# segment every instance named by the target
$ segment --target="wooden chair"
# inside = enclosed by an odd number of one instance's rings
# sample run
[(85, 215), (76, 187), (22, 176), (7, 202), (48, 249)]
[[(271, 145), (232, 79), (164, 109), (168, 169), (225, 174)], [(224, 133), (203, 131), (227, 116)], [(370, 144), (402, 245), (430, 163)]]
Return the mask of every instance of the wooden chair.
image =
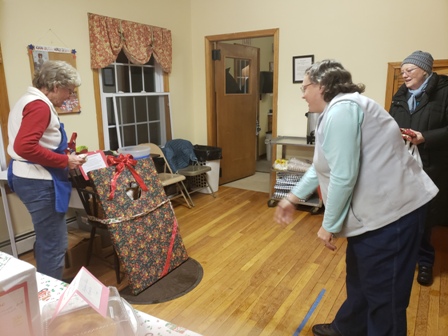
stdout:
[(151, 143), (143, 143), (138, 146), (146, 146), (150, 147), (150, 153), (158, 155), (163, 161), (163, 172), (159, 172), (158, 175), (164, 188), (172, 185), (176, 186), (177, 193), (170, 195), (166, 195), (172, 200), (183, 197), (187, 206), (191, 209), (194, 204), (192, 200), (184, 183), (186, 179), (184, 175), (177, 173), (173, 173), (166, 159), (162, 150), (158, 145)]
[[(88, 216), (87, 223), (91, 228), (90, 236), (86, 260), (86, 266), (89, 265), (92, 253), (94, 240), (97, 228), (99, 229), (108, 230), (107, 225), (99, 221), (94, 221), (91, 217), (100, 218), (100, 211), (98, 199), (98, 195), (93, 190), (88, 180), (85, 180), (80, 171), (78, 169), (74, 170), (70, 170), (70, 179), (73, 185), (76, 189), (85, 211)], [(114, 263), (114, 268), (115, 270), (117, 283), (121, 284), (120, 265), (120, 261), (116, 252), (112, 244)]]

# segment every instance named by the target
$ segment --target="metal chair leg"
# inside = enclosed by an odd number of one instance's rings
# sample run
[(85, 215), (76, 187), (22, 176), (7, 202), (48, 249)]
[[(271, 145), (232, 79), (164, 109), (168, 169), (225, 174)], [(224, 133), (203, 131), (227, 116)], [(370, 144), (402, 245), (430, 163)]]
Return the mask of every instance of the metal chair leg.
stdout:
[(183, 182), (181, 181), (180, 181), (176, 183), (177, 195), (171, 199), (173, 199), (173, 200), (181, 196), (183, 197), (186, 204), (190, 210), (194, 205), (194, 204)]
[[(180, 191), (185, 195), (186, 193), (186, 197), (188, 198), (187, 204), (188, 202), (190, 206), (191, 204), (190, 208), (195, 206), (195, 205), (184, 183), (182, 182), (184, 181), (180, 181), (181, 185), (182, 183), (182, 188), (184, 188)], [(185, 196), (184, 197), (185, 199)]]
[(205, 180), (206, 184), (208, 187), (213, 197), (216, 198), (216, 196), (211, 186), (207, 180), (206, 178)]

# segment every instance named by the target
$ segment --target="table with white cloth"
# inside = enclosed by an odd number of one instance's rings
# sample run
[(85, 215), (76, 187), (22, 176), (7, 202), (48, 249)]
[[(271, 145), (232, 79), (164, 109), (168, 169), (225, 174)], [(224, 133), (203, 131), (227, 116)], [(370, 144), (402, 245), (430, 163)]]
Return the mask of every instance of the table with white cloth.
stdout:
[[(169, 322), (162, 320), (140, 311), (134, 309), (138, 325), (138, 336), (154, 335), (161, 336), (201, 336), (201, 335)], [(43, 307), (46, 303), (58, 300), (68, 285), (67, 283), (60, 281), (37, 272), (36, 274), (39, 297), (39, 306), (42, 313)]]

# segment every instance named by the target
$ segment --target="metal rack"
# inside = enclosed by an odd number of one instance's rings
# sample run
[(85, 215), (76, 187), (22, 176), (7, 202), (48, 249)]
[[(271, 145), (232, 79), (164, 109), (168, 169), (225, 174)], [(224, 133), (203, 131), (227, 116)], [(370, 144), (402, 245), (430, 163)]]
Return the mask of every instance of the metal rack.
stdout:
[[(303, 172), (284, 170), (280, 170), (272, 169), (270, 179), (270, 198), (268, 202), (268, 207), (274, 207), (279, 200), (286, 196), (296, 183), (301, 179), (304, 174)], [(270, 139), (270, 145), (281, 146), (281, 158), (286, 158), (286, 150), (288, 146), (294, 146), (298, 148), (310, 149), (314, 150), (314, 144), (309, 144), (306, 137), (279, 136), (279, 137)], [(318, 213), (322, 207), (322, 202), (316, 191), (308, 198), (300, 203), (298, 204), (312, 207), (311, 212), (314, 213)]]

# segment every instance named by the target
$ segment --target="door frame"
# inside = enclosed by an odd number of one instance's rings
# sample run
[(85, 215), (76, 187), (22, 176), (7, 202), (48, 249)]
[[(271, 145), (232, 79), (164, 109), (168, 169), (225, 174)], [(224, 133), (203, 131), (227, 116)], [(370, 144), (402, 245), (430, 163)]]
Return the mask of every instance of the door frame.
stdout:
[(277, 113), (278, 91), (278, 68), (279, 46), (279, 31), (278, 27), (273, 29), (270, 29), (246, 32), (233, 33), (208, 36), (205, 37), (205, 55), (206, 77), (206, 106), (207, 128), (207, 142), (209, 146), (217, 146), (217, 122), (215, 94), (214, 91), (215, 86), (214, 69), (212, 57), (212, 51), (216, 42), (244, 39), (268, 37), (273, 37), (273, 60), (274, 64), (273, 81), (272, 124), (272, 137), (277, 137)]

